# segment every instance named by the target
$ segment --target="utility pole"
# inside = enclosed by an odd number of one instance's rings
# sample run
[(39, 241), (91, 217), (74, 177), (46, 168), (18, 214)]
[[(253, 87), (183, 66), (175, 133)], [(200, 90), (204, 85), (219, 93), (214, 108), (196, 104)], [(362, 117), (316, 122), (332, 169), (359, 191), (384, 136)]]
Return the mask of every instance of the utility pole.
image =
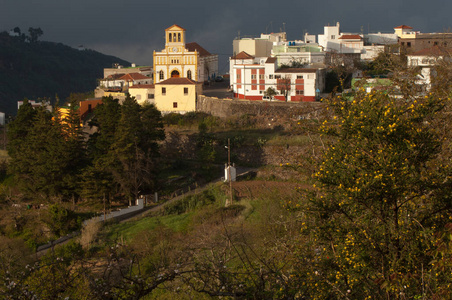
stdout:
[(232, 186), (231, 169), (230, 152), (230, 138), (228, 138), (228, 147), (227, 145), (228, 151), (228, 176), (230, 192), (230, 198), (229, 203), (226, 203), (226, 206), (232, 205), (233, 201), (232, 190)]

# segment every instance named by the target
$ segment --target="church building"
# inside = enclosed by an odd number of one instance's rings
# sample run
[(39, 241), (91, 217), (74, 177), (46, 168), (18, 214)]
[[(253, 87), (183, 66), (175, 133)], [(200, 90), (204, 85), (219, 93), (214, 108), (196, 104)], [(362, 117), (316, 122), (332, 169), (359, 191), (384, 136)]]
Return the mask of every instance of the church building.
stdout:
[(216, 75), (218, 75), (218, 55), (213, 55), (196, 43), (186, 43), (185, 29), (177, 25), (173, 25), (165, 30), (165, 40), (166, 38), (165, 48), (160, 52), (154, 51), (153, 57), (154, 69), (155, 73), (154, 78), (154, 84), (168, 79), (177, 77), (186, 78), (198, 82), (202, 82), (210, 80), (214, 80)]

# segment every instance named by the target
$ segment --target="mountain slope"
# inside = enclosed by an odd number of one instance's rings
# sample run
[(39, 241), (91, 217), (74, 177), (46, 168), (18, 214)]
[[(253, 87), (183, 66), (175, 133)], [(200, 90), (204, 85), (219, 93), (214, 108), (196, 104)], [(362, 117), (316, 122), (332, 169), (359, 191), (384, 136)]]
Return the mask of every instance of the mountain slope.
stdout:
[(93, 91), (97, 84), (96, 80), (103, 77), (103, 68), (111, 67), (113, 63), (128, 65), (129, 63), (116, 57), (102, 54), (92, 50), (86, 50), (80, 51), (60, 43), (46, 42), (39, 41), (34, 43), (26, 42), (20, 37), (12, 37), (3, 31), (0, 35), (0, 110), (9, 114), (15, 114), (17, 110), (17, 102), (26, 98), (33, 100), (46, 97), (54, 100), (56, 94), (62, 101), (72, 93), (77, 93)]

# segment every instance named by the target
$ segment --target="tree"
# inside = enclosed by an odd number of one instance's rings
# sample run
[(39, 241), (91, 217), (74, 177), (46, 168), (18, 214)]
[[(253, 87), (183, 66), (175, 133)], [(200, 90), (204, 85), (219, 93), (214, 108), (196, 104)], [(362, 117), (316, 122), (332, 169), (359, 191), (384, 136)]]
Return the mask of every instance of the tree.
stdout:
[(15, 27), (13, 30), (13, 32), (17, 33), (19, 37), (21, 35), (21, 31), (19, 27)]
[(164, 138), (163, 124), (160, 112), (152, 105), (141, 107), (134, 98), (128, 96), (121, 105), (111, 98), (104, 98), (104, 103), (96, 108), (92, 125), (97, 125), (98, 131), (91, 138), (89, 149), (93, 162), (92, 166), (86, 169), (87, 181), (100, 174), (105, 174), (85, 188), (85, 194), (91, 190), (95, 192), (95, 187), (104, 186), (103, 190), (108, 191), (108, 186), (117, 186), (131, 205), (133, 200), (138, 198), (142, 194), (150, 191), (155, 187), (158, 151), (158, 142)]
[(110, 162), (107, 156), (113, 144), (120, 117), (120, 111), (121, 107), (118, 100), (110, 96), (102, 98), (102, 104), (97, 106), (93, 113), (93, 117), (89, 124), (94, 129), (94, 133), (90, 135), (87, 145), (87, 153), (90, 164), (82, 171), (83, 184), (82, 193), (83, 197), (91, 199), (100, 199), (107, 197), (108, 199), (116, 193), (117, 189), (117, 185), (109, 171), (110, 166)]
[(16, 118), (8, 124), (7, 136), (9, 141), (7, 146), (8, 154), (12, 159), (12, 160), (17, 159), (22, 151), (21, 148), (26, 145), (24, 141), (32, 128), (36, 112), (28, 101), (28, 99), (24, 99), (23, 104), (19, 107)]
[(317, 288), (317, 293), (323, 298), (339, 297), (358, 298), (370, 295), (380, 298), (410, 298), (439, 296), (442, 289), (452, 282), (444, 273), (440, 273), (432, 263), (434, 259), (432, 250), (439, 241), (435, 236), (443, 230), (448, 222), (452, 207), (449, 193), (452, 183), (449, 178), (452, 170), (449, 164), (450, 153), (442, 153), (442, 139), (437, 122), (443, 119), (444, 100), (433, 96), (418, 97), (401, 100), (381, 92), (368, 94), (362, 90), (354, 95), (354, 100), (350, 101), (339, 97), (329, 101), (329, 109), (333, 110), (335, 116), (323, 123), (322, 132), (329, 137), (330, 144), (319, 161), (317, 171), (314, 175), (316, 182), (316, 196), (310, 196), (305, 212), (306, 216), (303, 225), (304, 232), (316, 240), (317, 258), (312, 267), (319, 275), (310, 282), (312, 288), (320, 282), (324, 288)]
[(71, 98), (66, 109), (66, 113), (62, 115), (60, 113), (57, 119), (60, 122), (63, 135), (62, 137), (64, 141), (64, 157), (68, 159), (65, 164), (65, 171), (62, 179), (64, 187), (65, 187), (63, 191), (66, 197), (71, 197), (74, 199), (75, 195), (79, 195), (80, 185), (80, 173), (87, 163), (85, 141), (83, 130), (81, 124), (78, 101), (74, 98)]
[(43, 33), (42, 29), (38, 27), (39, 28), (34, 28), (30, 27), (28, 30), (30, 35), (30, 42), (37, 42), (39, 37), (43, 35)]
[(267, 88), (267, 90), (265, 90), (264, 94), (269, 97), (272, 98), (277, 94), (276, 90), (272, 87), (268, 87), (270, 88)]
[(277, 88), (280, 92), (283, 96), (284, 95), (286, 103), (288, 100), (288, 95), (291, 89), (291, 80), (289, 76), (284, 77), (286, 78), (277, 79)]
[(26, 100), (18, 113), (17, 117), (10, 125), (8, 151), (11, 157), (9, 170), (15, 177), (18, 184), (26, 194), (34, 198), (39, 195), (45, 198), (55, 196), (62, 197), (66, 200), (76, 197), (77, 191), (79, 170), (84, 165), (84, 148), (78, 114), (75, 106), (69, 109), (67, 116), (63, 117), (58, 107), (55, 108), (55, 114), (50, 113), (43, 105), (34, 110)]
[(117, 133), (115, 137), (115, 142), (112, 147), (114, 156), (121, 165), (115, 171), (114, 175), (126, 196), (129, 200), (129, 206), (132, 200), (137, 199), (142, 193), (151, 191), (155, 186), (157, 165), (156, 160), (158, 156), (158, 146), (157, 142), (164, 139), (164, 135), (161, 116), (160, 112), (152, 104), (143, 108), (136, 102), (135, 98), (127, 97), (121, 108), (121, 117)]

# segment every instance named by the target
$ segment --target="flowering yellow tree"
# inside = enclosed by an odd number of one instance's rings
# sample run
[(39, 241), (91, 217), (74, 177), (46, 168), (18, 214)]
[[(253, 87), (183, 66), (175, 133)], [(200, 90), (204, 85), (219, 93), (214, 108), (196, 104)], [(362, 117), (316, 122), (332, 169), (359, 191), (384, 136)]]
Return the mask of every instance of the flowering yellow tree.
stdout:
[(325, 150), (314, 175), (316, 191), (306, 206), (307, 218), (304, 231), (311, 235), (316, 246), (317, 258), (313, 263), (316, 276), (312, 277), (311, 284), (321, 297), (365, 298), (404, 299), (429, 296), (442, 297), (447, 291), (451, 282), (450, 269), (444, 268), (440, 271), (433, 262), (440, 258), (437, 250), (441, 240), (441, 234), (451, 215), (451, 168), (442, 150), (444, 141), (435, 124), (441, 119), (445, 102), (432, 95), (408, 99), (398, 99), (381, 92), (366, 93), (362, 90), (356, 93), (353, 99), (335, 98), (329, 102), (328, 110), (334, 110), (331, 119), (325, 121), (321, 127), (322, 133), (330, 137), (332, 142)]

